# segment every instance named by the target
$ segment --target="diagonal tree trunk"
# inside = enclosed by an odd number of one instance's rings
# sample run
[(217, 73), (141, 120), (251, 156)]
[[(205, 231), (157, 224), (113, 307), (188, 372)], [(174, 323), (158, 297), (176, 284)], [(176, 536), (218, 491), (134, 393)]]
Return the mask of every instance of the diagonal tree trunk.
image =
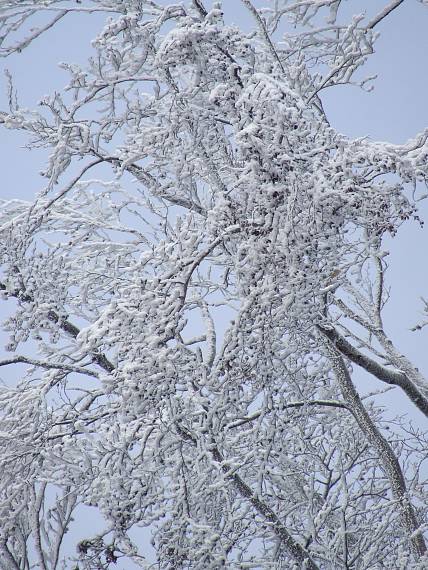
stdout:
[(410, 542), (415, 558), (418, 559), (426, 553), (427, 549), (413, 506), (408, 497), (405, 480), (398, 460), (387, 440), (383, 437), (366, 410), (353, 383), (345, 363), (341, 355), (328, 339), (325, 344), (326, 351), (334, 373), (344, 399), (348, 404), (360, 428), (368, 440), (378, 453), (382, 468), (389, 480), (393, 497), (397, 502), (399, 506), (401, 522)]
[[(419, 410), (428, 418), (428, 399), (411, 376), (409, 363), (405, 366), (405, 362), (401, 363), (400, 370), (394, 370), (386, 367), (361, 352), (357, 349), (341, 335), (334, 327), (330, 327), (319, 325), (319, 329), (334, 345), (340, 353), (378, 379), (383, 382), (400, 387)], [(405, 357), (401, 357), (403, 361)]]

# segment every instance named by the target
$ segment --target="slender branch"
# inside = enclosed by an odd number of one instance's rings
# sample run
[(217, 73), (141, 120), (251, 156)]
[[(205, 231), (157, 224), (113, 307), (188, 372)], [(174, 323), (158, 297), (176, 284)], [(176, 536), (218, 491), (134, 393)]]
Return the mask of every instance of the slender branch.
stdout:
[(308, 551), (293, 538), (276, 513), (254, 493), (251, 489), (237, 473), (230, 473), (229, 468), (224, 464), (224, 460), (218, 448), (214, 447), (211, 451), (215, 461), (221, 464), (221, 468), (227, 479), (230, 480), (235, 488), (241, 496), (248, 500), (258, 513), (266, 520), (271, 523), (276, 535), (281, 541), (290, 555), (300, 564), (300, 567), (309, 570), (318, 570), (318, 567), (312, 559)]
[(332, 407), (345, 409), (349, 409), (349, 406), (344, 402), (333, 400), (313, 400), (309, 401), (304, 401), (292, 402), (285, 404), (284, 408), (293, 408), (298, 407), (296, 408), (307, 406), (317, 406)]
[(201, 0), (193, 0), (193, 5), (194, 3), (195, 7), (199, 12), (203, 19), (204, 18), (206, 17), (208, 13), (203, 4)]
[(117, 14), (118, 13), (123, 13), (123, 10), (119, 10), (112, 7), (86, 7), (72, 6), (65, 8), (61, 7), (38, 5), (38, 0), (36, 0), (32, 3), (28, 3), (21, 2), (19, 9), (12, 12), (13, 8), (6, 8), (4, 9), (0, 8), (0, 15), (7, 10), (11, 12), (5, 16), (10, 17), (13, 15), (19, 15), (27, 13), (30, 11), (60, 12), (64, 11), (69, 12), (84, 12), (88, 13), (99, 12), (104, 12)]
[(15, 52), (20, 52), (27, 47), (36, 39), (48, 30), (53, 27), (54, 27), (57, 22), (67, 15), (68, 10), (61, 9), (57, 15), (55, 15), (53, 19), (44, 26), (37, 29), (27, 38), (21, 42), (13, 46), (5, 48), (0, 48), (0, 57), (6, 57), (11, 54)]
[(241, 1), (253, 15), (259, 27), (269, 49), (272, 55), (277, 62), (282, 72), (285, 73), (285, 69), (271, 40), (268, 32), (266, 28), (265, 24), (260, 16), (259, 12), (255, 8), (250, 0), (241, 0)]
[[(80, 329), (72, 323), (65, 317), (60, 317), (54, 310), (49, 310), (47, 316), (48, 320), (57, 324), (66, 333), (73, 338), (77, 338), (78, 334), (80, 333)], [(115, 368), (114, 366), (104, 354), (98, 351), (92, 351), (90, 355), (93, 361), (106, 371), (111, 373)], [(35, 301), (31, 296), (22, 291), (17, 291), (9, 292), (5, 284), (0, 281), (0, 291), (4, 291), (7, 295), (15, 298), (23, 302), (31, 303)]]
[(368, 29), (372, 29), (378, 24), (394, 10), (405, 1), (403, 0), (394, 0), (388, 5), (380, 12), (368, 23), (367, 28)]
[[(62, 198), (68, 193), (87, 171), (98, 164), (102, 163), (104, 161), (101, 159), (97, 159), (88, 164), (80, 170), (79, 174), (74, 177), (57, 195), (52, 198), (46, 203), (36, 201), (31, 207), (30, 212), (38, 206), (41, 206), (42, 211), (44, 216), (46, 212), (50, 209), (52, 205)], [(16, 223), (19, 218), (18, 216), (7, 222), (1, 229), (4, 230), (11, 225)], [(29, 212), (26, 212), (20, 216), (27, 216)], [(1, 114), (0, 116), (0, 124), (1, 122)]]
[[(198, 203), (184, 197), (168, 194), (165, 189), (161, 187), (154, 177), (147, 172), (141, 167), (134, 163), (127, 164), (118, 158), (110, 156), (105, 156), (96, 150), (92, 148), (90, 153), (98, 158), (85, 166), (76, 177), (72, 179), (62, 191), (45, 205), (43, 205), (44, 210), (49, 209), (53, 204), (64, 196), (80, 179), (88, 170), (100, 163), (105, 162), (112, 164), (122, 169), (130, 174), (153, 191), (156, 196), (173, 204), (195, 212), (206, 217), (206, 210)], [(9, 114), (0, 110), (0, 124), (5, 123)], [(100, 86), (98, 90), (103, 88), (105, 86)]]
[(143, 168), (133, 163), (131, 164), (124, 164), (119, 158), (108, 156), (104, 156), (94, 149), (92, 149), (92, 154), (98, 156), (101, 160), (119, 167), (126, 171), (136, 178), (140, 182), (152, 189), (155, 195), (176, 205), (195, 212), (206, 217), (206, 210), (199, 204), (191, 200), (178, 196), (167, 194), (164, 189), (159, 188), (159, 183), (149, 173), (145, 172)]
[(0, 367), (13, 364), (24, 363), (28, 364), (32, 366), (39, 367), (47, 369), (56, 369), (63, 370), (69, 372), (73, 372), (82, 374), (98, 378), (98, 374), (94, 371), (88, 370), (86, 368), (70, 365), (63, 363), (55, 363), (43, 361), (38, 360), (21, 355), (12, 358), (0, 361)]
[(375, 312), (377, 323), (377, 327), (380, 328), (383, 326), (382, 319), (382, 308), (384, 293), (384, 270), (381, 259), (377, 255), (373, 255), (374, 261), (376, 268), (375, 287), (374, 298)]
[[(20, 567), (16, 561), (14, 557), (10, 551), (7, 545), (7, 539), (2, 539), (0, 543), (0, 551), (4, 557), (3, 561), (0, 560), (0, 568), (7, 570), (20, 570)], [(7, 564), (7, 566), (4, 566), (3, 563)]]
[(38, 496), (36, 494), (35, 488), (32, 488), (32, 492), (34, 504), (34, 508), (31, 514), (33, 520), (34, 530), (34, 535), (35, 549), (38, 557), (41, 570), (48, 570), (46, 564), (46, 558), (45, 560), (46, 553), (43, 547), (41, 533), (40, 514), (45, 496), (45, 492), (47, 483), (43, 482), (41, 486), (40, 492)]
[(343, 397), (348, 404), (360, 428), (368, 440), (378, 453), (381, 465), (389, 481), (393, 497), (399, 504), (401, 521), (410, 542), (413, 553), (417, 559), (424, 555), (427, 549), (413, 506), (409, 499), (405, 481), (399, 462), (390, 445), (380, 432), (365, 408), (353, 383), (348, 370), (340, 353), (330, 340), (326, 340), (325, 348), (338, 384)]
[[(302, 401), (292, 402), (284, 404), (284, 408), (298, 408), (306, 406), (319, 406), (340, 408), (349, 410), (349, 406), (343, 402), (332, 400), (311, 400), (309, 401)], [(263, 411), (257, 411), (250, 415), (245, 417), (239, 418), (228, 424), (225, 427), (226, 430), (238, 427), (246, 423), (248, 423), (260, 417)]]
[(365, 319), (353, 311), (339, 298), (335, 297), (332, 301), (347, 317), (355, 322), (365, 329), (371, 332), (375, 333), (375, 326), (369, 321)]
[(306, 104), (309, 104), (314, 98), (318, 96), (319, 92), (325, 88), (329, 81), (333, 79), (335, 75), (336, 75), (345, 67), (349, 66), (349, 62), (353, 61), (353, 57), (349, 57), (343, 61), (331, 70), (331, 71), (324, 79), (321, 83), (310, 95), (306, 100)]
[(47, 204), (43, 204), (44, 211), (46, 211), (56, 202), (65, 196), (74, 186), (81, 178), (85, 173), (93, 167), (103, 162), (102, 158), (97, 158), (99, 159), (93, 161), (82, 168), (78, 175), (77, 175), (65, 186), (61, 192), (50, 200)]
[(54, 545), (52, 553), (52, 568), (55, 569), (58, 567), (60, 554), (65, 534), (67, 531), (70, 523), (73, 519), (72, 517), (77, 501), (75, 494), (71, 493), (67, 487), (67, 494), (63, 496), (60, 500), (63, 504), (62, 509), (58, 500), (57, 502), (56, 509), (58, 525), (57, 538)]
[[(214, 444), (211, 448), (211, 453), (215, 462), (219, 464), (227, 480), (230, 481), (241, 496), (249, 501), (250, 503), (261, 516), (271, 524), (276, 535), (284, 545), (289, 554), (300, 564), (300, 568), (304, 568), (307, 570), (320, 570), (311, 557), (307, 550), (294, 539), (289, 532), (276, 513), (257, 496), (255, 494), (247, 483), (235, 472), (231, 472), (217, 446)], [(183, 439), (196, 446), (197, 442), (194, 436), (177, 424), (177, 431)]]
[(391, 385), (399, 386), (405, 392), (408, 397), (427, 418), (428, 416), (428, 399), (410, 379), (402, 371), (392, 370), (380, 364), (358, 350), (350, 343), (346, 339), (342, 337), (334, 327), (329, 326), (319, 325), (318, 328), (322, 334), (332, 342), (339, 352), (345, 356), (381, 381)]

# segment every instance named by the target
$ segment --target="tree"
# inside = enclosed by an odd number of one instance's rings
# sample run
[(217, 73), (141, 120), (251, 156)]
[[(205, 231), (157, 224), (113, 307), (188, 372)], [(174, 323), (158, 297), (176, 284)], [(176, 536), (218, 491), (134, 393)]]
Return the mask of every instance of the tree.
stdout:
[[(428, 450), (426, 436), (402, 417), (388, 423), (375, 398), (361, 398), (353, 377), (358, 367), (389, 386), (397, 386), (416, 408), (428, 416), (428, 384), (419, 371), (394, 345), (383, 327), (382, 312), (388, 299), (385, 241), (407, 220), (418, 220), (417, 203), (428, 177), (428, 129), (403, 146), (348, 138), (335, 131), (322, 107), (323, 91), (347, 83), (368, 84), (357, 75), (374, 49), (378, 26), (402, 1), (393, 0), (371, 21), (359, 15), (344, 25), (341, 0), (265, 1), (266, 8), (241, 0), (242, 13), (251, 16), (254, 28), (248, 33), (224, 21), (221, 2), (155, 2), (150, 0), (8, 1), (0, 8), (2, 56), (30, 48), (33, 41), (70, 13), (101, 12), (109, 18), (93, 43), (94, 54), (85, 68), (63, 63), (70, 78), (65, 92), (44, 98), (36, 112), (19, 108), (10, 82), (10, 109), (0, 112), (2, 127), (26, 131), (32, 144), (49, 150), (45, 187), (32, 202), (2, 200), (0, 216), (1, 292), (14, 313), (5, 323), (12, 355), (0, 364), (20, 366), (21, 381), (1, 388), (0, 569), (112, 568), (121, 559), (144, 568), (177, 569), (193, 568), (421, 569), (426, 567), (427, 492), (420, 469)], [(61, 551), (62, 540), (81, 504), (96, 507), (106, 520), (105, 532), (80, 541), (74, 554)], [(132, 531), (141, 527), (152, 537), (153, 553), (141, 549)], [(295, 25), (282, 37), (285, 20)], [(26, 29), (35, 16), (39, 26)]]

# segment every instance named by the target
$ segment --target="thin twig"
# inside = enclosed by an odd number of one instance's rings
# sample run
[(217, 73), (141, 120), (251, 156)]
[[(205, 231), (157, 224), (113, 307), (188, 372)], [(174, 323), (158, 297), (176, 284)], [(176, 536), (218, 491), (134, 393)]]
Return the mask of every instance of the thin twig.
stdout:
[(366, 28), (368, 29), (372, 29), (378, 24), (394, 10), (405, 1), (403, 0), (393, 0), (393, 1), (374, 17), (368, 24)]
[(54, 369), (63, 370), (69, 372), (73, 372), (90, 376), (98, 378), (99, 376), (97, 372), (89, 370), (85, 368), (77, 366), (70, 365), (63, 363), (55, 363), (43, 361), (27, 357), (22, 355), (20, 355), (4, 360), (0, 361), (0, 367), (10, 365), (16, 364), (23, 363), (33, 366), (48, 369)]

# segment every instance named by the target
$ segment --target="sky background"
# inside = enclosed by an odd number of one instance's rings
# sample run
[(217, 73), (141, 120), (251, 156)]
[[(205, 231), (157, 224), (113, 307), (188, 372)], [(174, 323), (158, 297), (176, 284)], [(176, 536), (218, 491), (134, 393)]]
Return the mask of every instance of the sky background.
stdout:
[[(351, 137), (367, 136), (374, 140), (403, 143), (428, 126), (428, 8), (415, 0), (406, 1), (376, 28), (382, 34), (377, 43), (376, 50), (364, 69), (364, 76), (378, 74), (372, 93), (367, 93), (356, 87), (347, 86), (326, 90), (322, 93), (323, 103), (332, 127)], [(428, 205), (424, 202), (421, 206), (421, 216), (427, 221), (424, 229), (413, 222), (402, 228), (397, 237), (385, 245), (390, 252), (388, 282), (391, 287), (391, 298), (385, 312), (386, 329), (399, 347), (422, 371), (428, 374), (427, 341), (427, 330), (417, 333), (409, 330), (421, 317), (421, 296), (428, 296), (427, 285)], [(68, 75), (57, 66), (62, 61), (84, 64), (91, 51), (90, 42), (98, 32), (105, 18), (100, 13), (69, 16), (33, 43), (28, 50), (0, 62), (0, 67), (9, 69), (17, 89), (19, 102), (22, 107), (34, 108), (41, 97), (56, 90), (61, 90), (68, 82)], [(2, 129), (0, 133), (0, 163), (1, 175), (0, 198), (9, 199), (16, 198), (30, 200), (43, 188), (46, 181), (37, 174), (42, 168), (46, 155), (45, 151), (25, 148), (27, 140), (25, 135)], [(349, 0), (345, 5), (344, 15), (362, 13), (375, 14), (387, 4), (389, 0)], [(383, 396), (382, 402), (392, 406), (395, 412), (412, 414), (413, 420), (422, 427), (422, 416), (410, 407), (398, 389)], [(239, 0), (226, 0), (225, 6), (226, 20), (248, 28), (250, 21)], [(68, 540), (69, 545), (79, 534), (83, 538), (88, 531), (96, 532), (98, 520), (88, 509), (85, 516), (73, 530)], [(363, 374), (357, 373), (358, 384), (361, 391), (382, 387), (380, 383), (371, 381), (370, 388)], [(7, 110), (6, 79), (2, 80), (0, 73), (0, 110)], [(14, 372), (9, 368), (0, 370), (0, 380), (15, 380)], [(9, 311), (4, 301), (0, 306), (0, 318), (6, 317)], [(1, 342), (0, 357), (6, 356)], [(0, 333), (0, 342), (7, 338)], [(261, 0), (256, 5), (264, 5)]]

